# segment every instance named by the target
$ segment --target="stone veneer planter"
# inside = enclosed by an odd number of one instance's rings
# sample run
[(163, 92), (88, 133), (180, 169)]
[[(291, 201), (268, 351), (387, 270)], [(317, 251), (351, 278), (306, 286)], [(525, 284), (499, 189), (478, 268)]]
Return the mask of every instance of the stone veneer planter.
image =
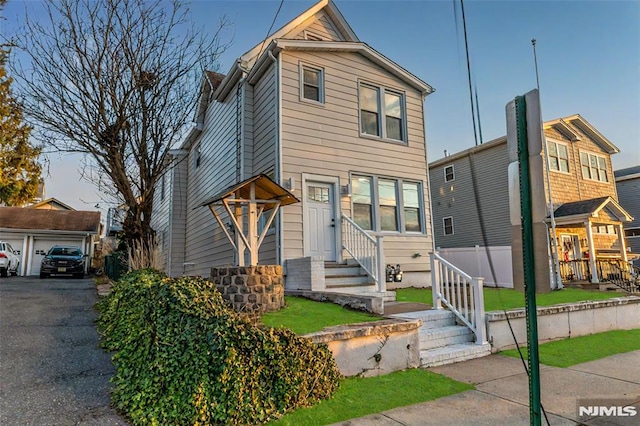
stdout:
[(278, 265), (261, 265), (257, 266), (230, 267), (211, 267), (211, 279), (224, 298), (231, 304), (236, 311), (248, 313), (260, 313), (276, 311), (285, 306), (284, 293), (284, 282), (282, 266)]

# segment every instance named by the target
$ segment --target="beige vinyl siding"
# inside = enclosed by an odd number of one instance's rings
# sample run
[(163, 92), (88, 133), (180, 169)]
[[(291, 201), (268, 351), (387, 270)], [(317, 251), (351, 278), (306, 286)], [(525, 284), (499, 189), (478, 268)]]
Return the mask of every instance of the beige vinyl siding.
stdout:
[(169, 271), (172, 276), (178, 276), (182, 274), (183, 268), (183, 263), (185, 262), (186, 224), (187, 211), (186, 207), (188, 162), (182, 161), (175, 166), (171, 172), (172, 177), (171, 182), (171, 200), (172, 206), (170, 212), (170, 218), (171, 224), (170, 228), (171, 250), (171, 262)]
[[(284, 179), (293, 178), (296, 196), (302, 198), (302, 173), (312, 174), (339, 178), (341, 186), (349, 183), (351, 174), (372, 175), (420, 182), (423, 190), (425, 225), (428, 235), (402, 234), (384, 234), (385, 255), (387, 263), (399, 263), (405, 271), (430, 271), (428, 253), (432, 248), (425, 148), (423, 117), (423, 104), (421, 93), (409, 86), (356, 53), (326, 52), (285, 52), (281, 53), (282, 67), (282, 166)], [(403, 93), (405, 98), (407, 139), (406, 143), (389, 142), (374, 138), (360, 136), (358, 97), (358, 81), (374, 84)], [(304, 256), (303, 237), (303, 202), (284, 207), (284, 259)], [(325, 104), (319, 105), (299, 101), (299, 62), (321, 66), (324, 70)], [(348, 216), (352, 215), (350, 197), (340, 196), (340, 209)], [(423, 257), (412, 257), (416, 253), (421, 253)]]
[(186, 226), (186, 255), (185, 262), (194, 264), (185, 268), (185, 274), (209, 276), (210, 267), (233, 263), (234, 259), (232, 247), (223, 233), (209, 209), (205, 207), (200, 207), (200, 204), (236, 182), (236, 166), (237, 162), (236, 137), (236, 91), (235, 88), (224, 102), (212, 102), (206, 112), (203, 132), (193, 146), (194, 148), (200, 144), (201, 158), (200, 167), (196, 169), (194, 159), (195, 149), (191, 148), (188, 159), (188, 182), (187, 205), (188, 216)]
[(254, 86), (249, 84), (244, 84), (244, 112), (243, 135), (243, 149), (244, 161), (243, 180), (253, 176), (253, 161), (254, 147), (253, 143), (254, 137)]
[(153, 208), (152, 212), (151, 227), (155, 231), (157, 240), (161, 247), (162, 264), (167, 272), (169, 268), (167, 264), (169, 255), (170, 233), (171, 228), (170, 221), (170, 212), (172, 207), (171, 202), (171, 188), (173, 171), (169, 170), (164, 174), (165, 186), (165, 191), (164, 200), (162, 197), (162, 178), (156, 183), (154, 191)]
[(275, 162), (276, 114), (275, 72), (272, 64), (253, 88), (254, 96), (254, 118), (253, 116), (254, 131), (253, 135), (254, 139), (253, 144), (254, 149), (253, 156), (253, 175), (273, 169)]
[(310, 18), (282, 38), (289, 39), (305, 39), (305, 34), (304, 30), (308, 31), (315, 35), (319, 36), (325, 40), (330, 41), (344, 41), (344, 38), (335, 27), (331, 20), (323, 10)]
[[(475, 200), (470, 158), (468, 155), (430, 168), (430, 177), (436, 247), (448, 248), (461, 247), (485, 246)], [(479, 199), (486, 232), (488, 246), (507, 246), (511, 245), (508, 188), (508, 159), (506, 141), (489, 148), (483, 149), (472, 154)], [(443, 221), (445, 217), (453, 217), (454, 234), (444, 236)], [(444, 168), (450, 165), (454, 166), (455, 180), (445, 183)]]
[[(276, 128), (276, 90), (275, 67), (271, 65), (253, 87), (254, 114), (253, 121), (253, 165), (252, 176), (261, 173), (268, 173), (275, 169), (276, 154), (275, 150)], [(274, 264), (277, 258), (275, 233), (265, 236), (259, 252), (259, 264)], [(274, 220), (274, 224), (278, 222), (277, 216)]]

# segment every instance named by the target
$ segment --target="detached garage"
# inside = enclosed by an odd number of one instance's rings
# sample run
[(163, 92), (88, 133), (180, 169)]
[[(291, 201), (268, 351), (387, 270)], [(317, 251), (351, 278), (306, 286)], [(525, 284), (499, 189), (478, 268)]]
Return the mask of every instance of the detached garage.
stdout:
[[(20, 251), (21, 260), (20, 267), (20, 275), (39, 275), (42, 258), (53, 245), (62, 245), (77, 246), (91, 258), (93, 254), (93, 237), (99, 234), (100, 228), (100, 212), (65, 210), (48, 210), (31, 208), (9, 207), (0, 207), (0, 240), (9, 242), (16, 250)], [(85, 266), (85, 272), (87, 272), (88, 262)]]

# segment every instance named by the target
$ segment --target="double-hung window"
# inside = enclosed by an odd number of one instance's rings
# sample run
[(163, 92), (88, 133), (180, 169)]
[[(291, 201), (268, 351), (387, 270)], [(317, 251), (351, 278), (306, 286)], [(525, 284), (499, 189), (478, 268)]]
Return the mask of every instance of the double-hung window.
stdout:
[(368, 84), (361, 83), (359, 87), (360, 121), (360, 130), (362, 134), (387, 139), (404, 142), (406, 141), (405, 120), (405, 102), (403, 94), (389, 89)]
[(384, 232), (417, 233), (423, 233), (424, 204), (422, 200), (422, 183), (374, 176), (352, 176), (351, 186), (352, 192), (353, 219), (362, 229)]
[(566, 145), (558, 143), (552, 141), (548, 141), (547, 146), (548, 149), (549, 165), (550, 170), (559, 171), (567, 173), (569, 172), (569, 164), (568, 149)]
[(322, 68), (312, 66), (304, 64), (300, 64), (301, 86), (300, 88), (301, 92), (301, 100), (310, 101), (320, 103), (324, 103), (324, 73)]
[(580, 160), (583, 179), (594, 180), (604, 182), (608, 182), (606, 159), (601, 156), (584, 152), (580, 152)]
[(455, 180), (455, 177), (454, 166), (452, 165), (448, 166), (446, 166), (444, 170), (445, 180), (445, 182), (450, 182)]
[(453, 235), (454, 233), (453, 217), (449, 216), (450, 217), (444, 217), (443, 220), (443, 227), (444, 235)]

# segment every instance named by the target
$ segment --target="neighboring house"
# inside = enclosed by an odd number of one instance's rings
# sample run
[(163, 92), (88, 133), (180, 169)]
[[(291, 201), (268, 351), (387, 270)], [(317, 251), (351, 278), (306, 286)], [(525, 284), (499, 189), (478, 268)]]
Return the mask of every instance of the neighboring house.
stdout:
[(625, 233), (628, 251), (632, 254), (629, 256), (634, 258), (633, 263), (640, 268), (640, 166), (635, 166), (619, 170), (614, 172), (619, 201), (621, 206), (634, 217), (633, 221), (625, 226)]
[[(163, 247), (167, 272), (172, 275), (191, 274), (208, 276), (212, 266), (238, 263), (230, 244), (209, 210), (201, 205), (205, 200), (240, 182), (262, 173), (294, 194), (302, 202), (283, 207), (261, 245), (260, 264), (284, 264), (288, 288), (308, 279), (315, 266), (302, 272), (290, 262), (305, 259), (333, 266), (354, 260), (343, 247), (346, 240), (382, 237), (384, 264), (399, 264), (404, 273), (402, 285), (430, 285), (430, 266), (428, 253), (432, 251), (423, 102), (433, 88), (359, 39), (332, 1), (322, 0), (240, 57), (226, 75), (207, 71), (203, 81), (195, 126), (178, 149), (173, 151), (174, 166), (157, 185), (153, 222)], [(360, 234), (350, 221), (365, 230)]]
[(123, 207), (110, 207), (107, 212), (107, 217), (105, 231), (105, 237), (114, 237), (123, 230), (123, 224), (126, 211)]
[(85, 255), (92, 257), (94, 248), (93, 239), (100, 231), (100, 212), (33, 208), (9, 207), (0, 207), (0, 240), (9, 242), (14, 248), (20, 252), (21, 260), (21, 268), (20, 275), (39, 275), (41, 260), (50, 248), (54, 245), (68, 245), (81, 247)]
[[(633, 219), (618, 202), (610, 156), (619, 152), (618, 148), (578, 114), (543, 123), (547, 147), (550, 188), (556, 232), (554, 236), (550, 216), (547, 221), (550, 244), (554, 237), (558, 247), (557, 254), (552, 243), (549, 249), (557, 257), (563, 282), (578, 281), (598, 282), (611, 276), (618, 266), (617, 260), (626, 261), (623, 224)], [(446, 258), (473, 276), (483, 276), (487, 284), (511, 287), (517, 280), (514, 274), (522, 274), (512, 270), (512, 240), (511, 233), (507, 141), (506, 136), (446, 157), (429, 164), (436, 248)], [(547, 202), (547, 215), (551, 214), (549, 202), (549, 187), (546, 173), (532, 177), (531, 186), (543, 186)], [(491, 265), (497, 276), (494, 280)], [(487, 252), (493, 261), (489, 264)], [(555, 286), (550, 282), (548, 288)]]
[(25, 206), (27, 208), (42, 209), (57, 210), (61, 210), (74, 211), (75, 209), (68, 205), (55, 198), (48, 198), (48, 199), (41, 201), (31, 205)]

